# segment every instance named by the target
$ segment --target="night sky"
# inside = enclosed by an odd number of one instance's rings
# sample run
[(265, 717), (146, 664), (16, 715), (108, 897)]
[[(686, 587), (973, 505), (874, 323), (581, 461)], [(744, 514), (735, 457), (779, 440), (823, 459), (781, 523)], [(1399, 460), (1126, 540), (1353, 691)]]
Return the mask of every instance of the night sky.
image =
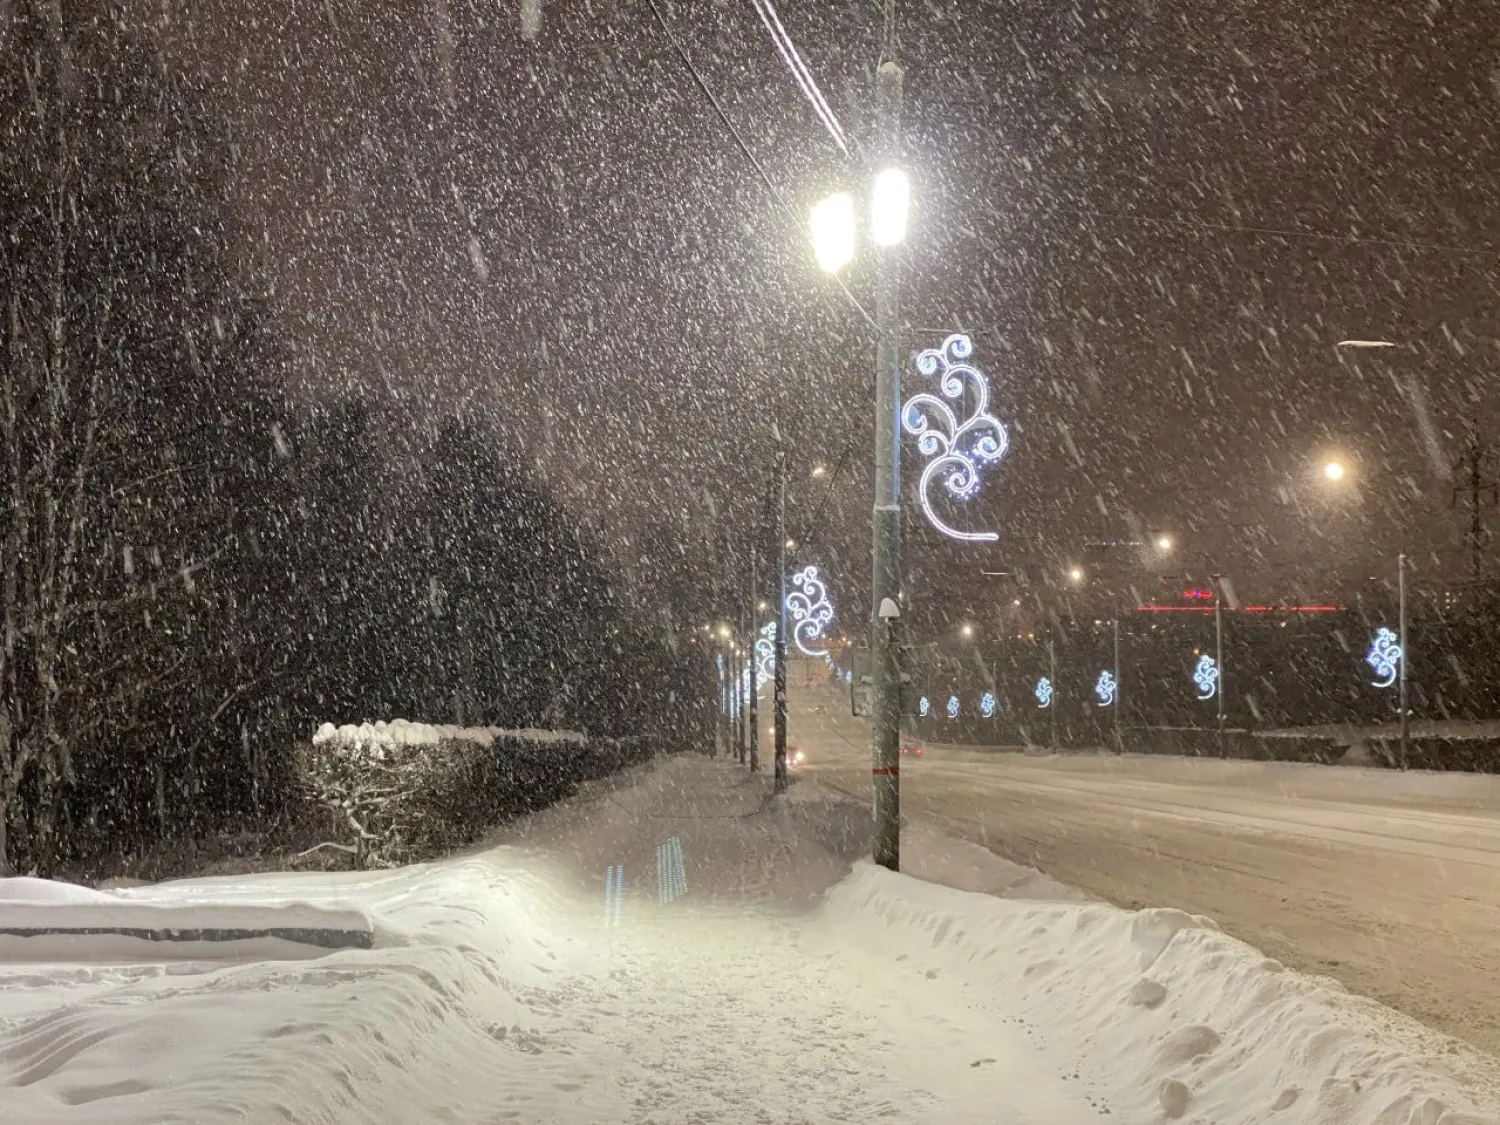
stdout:
[[(1497, 370), (1499, 3), (1222, 0), (1218, 4), (903, 1), (898, 6), (915, 208), (903, 281), (903, 350), (937, 345), (948, 330), (968, 329), (1013, 444), (967, 512), (1002, 536), (992, 546), (950, 546), (907, 518), (908, 591), (919, 617), (935, 626), (1010, 599), (1012, 579), (983, 579), (980, 570), (1019, 570), (1030, 594), (1077, 562), (1145, 597), (1177, 592), (1164, 572), (1230, 572), (1243, 596), (1264, 600), (1341, 597), (1389, 571), (1404, 540), (1422, 583), (1460, 580), (1467, 562), (1446, 475), (1470, 415), (1500, 440)], [(728, 136), (643, 1), (555, 0), (535, 41), (522, 40), (518, 0), (175, 0), (151, 12), (237, 142), (228, 175), (248, 265), (275, 285), (275, 308), (303, 396), (330, 397), (362, 387), (419, 428), (480, 406), (532, 456), (552, 493), (612, 547), (626, 577), (648, 581), (680, 540), (710, 585), (729, 574), (728, 534), (759, 514), (779, 429), (791, 451), (796, 561), (822, 563), (854, 629), (867, 612), (873, 336), (835, 284), (815, 269), (803, 218), (824, 191), (863, 184), (881, 23), (876, 3), (782, 0), (777, 11), (857, 150), (847, 159), (828, 138), (747, 0), (662, 3), (685, 48), (796, 215), (789, 218)], [(1153, 572), (1128, 550), (1094, 559), (1084, 545), (1162, 530), (1177, 538), (1178, 556)], [(1352, 483), (1335, 492), (1316, 473), (1331, 453), (1352, 465)], [(1389, 338), (1397, 350), (1337, 352), (1343, 337)], [(832, 466), (853, 446), (825, 501), (811, 466)], [(848, 286), (872, 307), (871, 275), (854, 265)], [(905, 480), (914, 485), (921, 461), (908, 443)]]

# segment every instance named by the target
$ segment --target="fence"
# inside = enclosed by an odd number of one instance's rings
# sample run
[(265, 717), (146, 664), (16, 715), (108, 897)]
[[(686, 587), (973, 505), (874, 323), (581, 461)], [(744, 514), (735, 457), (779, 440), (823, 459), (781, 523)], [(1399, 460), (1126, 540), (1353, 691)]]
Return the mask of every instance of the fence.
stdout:
[[(1395, 614), (1384, 607), (1315, 615), (1227, 614), (1221, 664), (1210, 694), (1202, 657), (1216, 655), (1212, 615), (1126, 615), (1119, 622), (1119, 662), (1115, 664), (1112, 621), (1058, 621), (1051, 630), (1019, 639), (914, 646), (907, 651), (912, 729), (920, 736), (942, 741), (1018, 745), (1105, 745), (1142, 740), (1133, 732), (1148, 732), (1154, 746), (1171, 730), (1198, 746), (1205, 731), (1216, 731), (1220, 692), (1227, 730), (1253, 734), (1306, 726), (1392, 722), (1397, 718), (1397, 693), (1367, 660), (1379, 629), (1395, 630)], [(1409, 660), (1409, 704), (1417, 718), (1478, 720), (1500, 716), (1500, 632), (1486, 616), (1448, 617), (1432, 612), (1411, 617), (1402, 658)], [(1294, 756), (1317, 758), (1315, 748), (1303, 747)], [(1256, 756), (1278, 756), (1275, 747), (1262, 747)]]

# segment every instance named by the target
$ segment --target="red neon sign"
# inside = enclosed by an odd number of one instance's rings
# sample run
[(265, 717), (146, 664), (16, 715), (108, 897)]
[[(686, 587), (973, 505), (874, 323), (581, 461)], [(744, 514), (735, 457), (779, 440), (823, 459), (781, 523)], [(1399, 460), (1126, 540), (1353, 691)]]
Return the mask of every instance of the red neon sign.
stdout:
[(1193, 601), (1209, 601), (1213, 599), (1213, 594), (1211, 590), (1199, 588), (1185, 590), (1183, 593), (1183, 599)]

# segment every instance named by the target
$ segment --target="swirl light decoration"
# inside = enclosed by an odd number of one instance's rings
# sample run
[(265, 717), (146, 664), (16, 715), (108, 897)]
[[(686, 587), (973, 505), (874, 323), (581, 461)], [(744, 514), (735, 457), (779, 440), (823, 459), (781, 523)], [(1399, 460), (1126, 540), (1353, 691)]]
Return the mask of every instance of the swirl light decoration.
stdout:
[(928, 717), (931, 708), (929, 699), (925, 695), (919, 698), (918, 707), (918, 711), (919, 717), (924, 718)]
[(1096, 682), (1094, 690), (1100, 707), (1108, 707), (1114, 704), (1117, 690), (1117, 685), (1111, 670), (1102, 670)]
[(770, 621), (761, 627), (753, 647), (756, 672), (756, 694), (760, 696), (762, 687), (774, 679), (776, 621)]
[(827, 650), (810, 647), (822, 637), (824, 630), (834, 615), (834, 608), (828, 597), (826, 587), (819, 577), (816, 566), (809, 566), (792, 576), (792, 584), (797, 587), (786, 595), (786, 608), (792, 618), (792, 636), (799, 650), (809, 657), (828, 657)]
[(1400, 663), (1403, 658), (1403, 650), (1395, 633), (1386, 627), (1380, 627), (1375, 634), (1366, 658), (1366, 663), (1371, 667), (1378, 679), (1372, 682), (1372, 686), (1382, 689), (1390, 688), (1398, 678)]
[(949, 696), (946, 706), (946, 711), (947, 715), (950, 720), (955, 719), (959, 716), (960, 710), (960, 704), (957, 695)]
[[(937, 348), (918, 353), (916, 369), (925, 376), (938, 376), (943, 399), (927, 391), (911, 396), (902, 409), (902, 428), (916, 437), (919, 451), (929, 459), (920, 479), (918, 494), (925, 515), (934, 528), (953, 539), (989, 543), (999, 538), (993, 531), (965, 531), (951, 527), (936, 514), (931, 492), (939, 477), (950, 496), (966, 501), (978, 491), (981, 483), (980, 466), (995, 463), (1006, 453), (1009, 441), (1006, 427), (989, 412), (989, 385), (985, 375), (966, 361), (972, 351), (972, 342), (966, 334), (952, 334)], [(944, 398), (954, 400), (962, 407), (967, 397), (973, 408), (962, 423)]]
[(1202, 701), (1210, 701), (1217, 695), (1220, 673), (1215, 658), (1208, 654), (1202, 654), (1199, 659), (1192, 674), (1192, 680), (1199, 690), (1198, 699)]
[(1034, 694), (1040, 708), (1044, 709), (1051, 706), (1054, 694), (1053, 684), (1049, 678), (1044, 676), (1038, 680), (1034, 690)]
[(979, 710), (982, 717), (986, 718), (990, 718), (994, 716), (996, 709), (996, 700), (994, 695), (991, 691), (986, 691), (981, 695), (979, 703)]

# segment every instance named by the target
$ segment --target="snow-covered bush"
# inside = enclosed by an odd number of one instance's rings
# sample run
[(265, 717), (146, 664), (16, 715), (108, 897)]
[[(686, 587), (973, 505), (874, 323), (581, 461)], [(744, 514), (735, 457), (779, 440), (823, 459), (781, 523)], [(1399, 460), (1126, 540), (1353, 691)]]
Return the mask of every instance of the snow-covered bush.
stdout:
[(572, 793), (577, 784), (650, 759), (653, 751), (648, 741), (592, 738), (575, 732), (446, 727), (401, 721), (340, 727), (325, 723), (299, 753), (299, 776), (312, 800), (333, 812), (344, 838), (334, 843), (352, 853), (358, 867), (388, 866), (425, 859), (466, 842), (507, 817), (540, 808)]

